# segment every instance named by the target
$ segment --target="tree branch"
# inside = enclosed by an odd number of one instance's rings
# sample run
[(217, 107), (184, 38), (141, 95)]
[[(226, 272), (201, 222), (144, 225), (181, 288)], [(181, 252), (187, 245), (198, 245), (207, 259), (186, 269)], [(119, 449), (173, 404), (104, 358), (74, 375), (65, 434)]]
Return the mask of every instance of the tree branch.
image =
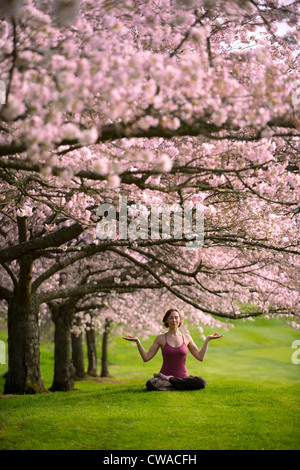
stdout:
[(152, 284), (148, 283), (144, 284), (139, 283), (126, 286), (121, 286), (115, 283), (107, 283), (107, 286), (102, 280), (95, 283), (88, 284), (84, 285), (78, 285), (74, 287), (58, 289), (54, 289), (50, 291), (43, 293), (37, 295), (36, 297), (39, 304), (60, 298), (61, 299), (71, 298), (77, 296), (83, 296), (92, 293), (105, 293), (109, 294), (112, 290), (119, 293), (125, 293), (130, 292), (141, 289), (161, 289), (162, 286), (158, 284)]
[(2, 264), (8, 261), (19, 259), (22, 255), (26, 254), (30, 254), (34, 255), (35, 251), (51, 247), (59, 246), (79, 236), (84, 230), (84, 228), (79, 223), (75, 223), (69, 227), (65, 227), (53, 233), (44, 236), (37, 239), (26, 241), (20, 244), (21, 245), (16, 245), (0, 250), (0, 263)]
[(12, 270), (7, 264), (3, 263), (2, 262), (2, 266), (6, 271), (9, 275), (12, 280), (13, 283), (15, 288), (17, 287), (18, 283), (17, 278), (15, 274)]
[[(161, 126), (151, 127), (145, 130), (137, 127), (135, 121), (127, 124), (123, 123), (106, 124), (100, 129), (99, 136), (95, 144), (100, 143), (123, 139), (141, 138), (145, 138), (149, 139), (159, 137), (169, 139), (176, 137), (198, 137), (202, 136), (217, 140), (225, 140), (256, 141), (261, 140), (261, 130), (254, 128), (255, 133), (251, 136), (246, 131), (252, 128), (243, 129), (237, 126), (233, 127), (229, 124), (218, 125), (198, 119), (191, 124), (181, 121), (181, 126), (177, 129), (169, 129)], [(13, 141), (12, 143), (0, 145), (0, 157), (24, 153), (29, 149), (25, 143), (20, 143)], [(278, 117), (274, 120), (269, 121), (266, 125), (268, 127), (278, 127), (292, 129), (297, 129), (296, 122), (292, 119), (286, 119)], [(70, 148), (58, 153), (63, 154), (87, 146), (86, 144), (81, 144), (80, 141), (76, 140), (64, 140), (58, 143), (55, 148), (57, 149), (61, 146), (69, 145)], [(40, 171), (40, 164), (30, 166), (31, 171)], [(287, 136), (281, 132), (275, 132), (273, 136)], [(221, 131), (228, 131), (229, 133), (221, 136), (217, 134)], [(291, 134), (291, 136), (299, 137), (299, 134)], [(236, 133), (241, 131), (245, 132), (244, 135)]]
[(32, 291), (35, 292), (40, 286), (43, 282), (52, 276), (56, 273), (80, 260), (91, 256), (97, 254), (106, 250), (106, 247), (99, 246), (95, 245), (91, 245), (86, 247), (78, 252), (74, 255), (69, 257), (62, 261), (56, 262), (47, 270), (38, 277), (33, 283), (32, 287)]
[(12, 292), (8, 289), (4, 287), (0, 286), (0, 300), (6, 300), (8, 303), (13, 295), (13, 292)]
[(190, 298), (182, 294), (181, 292), (174, 288), (166, 282), (150, 268), (146, 263), (142, 263), (138, 261), (130, 255), (115, 248), (111, 248), (111, 250), (126, 258), (136, 265), (147, 271), (164, 287), (174, 295), (178, 298), (191, 305), (197, 309), (209, 314), (224, 318), (235, 319), (239, 319), (251, 316), (258, 316), (264, 313), (258, 311), (254, 313), (235, 314), (231, 312), (224, 312), (212, 310), (206, 308), (202, 305)]

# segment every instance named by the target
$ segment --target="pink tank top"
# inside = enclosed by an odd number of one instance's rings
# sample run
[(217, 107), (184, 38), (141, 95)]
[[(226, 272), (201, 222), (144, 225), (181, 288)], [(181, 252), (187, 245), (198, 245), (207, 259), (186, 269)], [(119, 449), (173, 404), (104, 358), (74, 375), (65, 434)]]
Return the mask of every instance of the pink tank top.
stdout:
[(173, 347), (168, 344), (167, 340), (167, 336), (165, 333), (165, 344), (163, 348), (162, 347), (163, 364), (160, 372), (166, 375), (170, 375), (179, 378), (185, 377), (189, 375), (185, 365), (187, 353), (187, 346), (184, 341), (184, 337), (182, 334), (183, 341), (182, 345), (178, 347)]

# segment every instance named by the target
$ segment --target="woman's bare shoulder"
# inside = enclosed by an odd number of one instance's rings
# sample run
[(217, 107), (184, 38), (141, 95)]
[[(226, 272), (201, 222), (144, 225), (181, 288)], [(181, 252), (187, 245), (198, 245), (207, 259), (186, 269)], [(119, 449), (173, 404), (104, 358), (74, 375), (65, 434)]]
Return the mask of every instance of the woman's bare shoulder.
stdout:
[(187, 346), (189, 343), (193, 343), (193, 340), (190, 334), (186, 333), (182, 334), (184, 335), (184, 339)]
[(160, 345), (164, 345), (165, 343), (165, 335), (163, 334), (158, 335), (155, 339), (155, 342), (159, 344)]

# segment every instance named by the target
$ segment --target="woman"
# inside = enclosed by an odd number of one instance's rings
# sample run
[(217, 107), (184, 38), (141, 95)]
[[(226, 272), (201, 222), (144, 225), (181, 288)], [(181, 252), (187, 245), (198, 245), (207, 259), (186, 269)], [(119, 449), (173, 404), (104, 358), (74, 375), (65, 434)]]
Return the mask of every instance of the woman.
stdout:
[(146, 384), (147, 390), (169, 390), (180, 389), (189, 390), (205, 388), (206, 384), (205, 378), (190, 376), (185, 365), (188, 348), (194, 357), (200, 361), (203, 361), (207, 351), (209, 340), (220, 338), (223, 336), (216, 333), (207, 337), (201, 350), (198, 349), (193, 340), (189, 334), (184, 334), (178, 331), (182, 321), (180, 313), (175, 309), (170, 309), (165, 314), (163, 318), (164, 326), (168, 328), (168, 332), (165, 334), (158, 335), (147, 353), (138, 338), (128, 335), (122, 339), (136, 342), (140, 354), (144, 362), (151, 360), (160, 348), (162, 349), (163, 363), (162, 367), (159, 373), (155, 374)]

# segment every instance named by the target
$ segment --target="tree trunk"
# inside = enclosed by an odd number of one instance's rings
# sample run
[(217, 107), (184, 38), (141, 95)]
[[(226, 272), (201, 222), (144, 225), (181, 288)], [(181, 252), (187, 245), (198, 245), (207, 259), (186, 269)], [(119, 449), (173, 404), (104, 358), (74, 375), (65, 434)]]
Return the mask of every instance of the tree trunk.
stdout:
[(55, 333), (54, 338), (55, 346), (54, 369), (54, 376), (52, 385), (49, 391), (69, 391), (74, 389), (73, 368), (71, 361), (71, 331), (72, 319), (74, 311), (74, 307), (72, 303), (56, 304), (51, 303), (51, 307), (52, 319), (55, 325)]
[[(29, 394), (40, 393), (45, 390), (41, 377), (40, 366), (39, 332), (38, 319), (39, 305), (35, 297), (31, 295), (33, 259), (30, 255), (25, 254), (19, 258), (19, 277), (17, 281), (16, 279), (14, 292), (9, 302), (8, 309), (8, 370), (4, 390), (4, 394)], [(28, 239), (27, 217), (17, 217), (19, 244), (25, 243)]]
[(102, 339), (102, 360), (101, 362), (102, 368), (100, 377), (109, 377), (108, 364), (108, 337), (110, 330), (111, 320), (110, 320), (106, 318), (105, 321), (105, 326)]
[(77, 337), (74, 333), (73, 333), (71, 334), (72, 344), (72, 359), (73, 365), (75, 369), (75, 374), (74, 378), (83, 378), (85, 375), (84, 358), (84, 354), (82, 336), (83, 336), (81, 332)]
[(95, 337), (95, 333), (94, 329), (90, 329), (86, 331), (86, 338), (88, 354), (88, 374), (92, 376), (97, 376), (97, 353)]
[(45, 391), (40, 372), (40, 357), (39, 336), (38, 317), (39, 305), (33, 300), (29, 303), (20, 301), (19, 296), (15, 294), (9, 303), (8, 310), (8, 370), (4, 390), (4, 394), (30, 394), (41, 393)]

